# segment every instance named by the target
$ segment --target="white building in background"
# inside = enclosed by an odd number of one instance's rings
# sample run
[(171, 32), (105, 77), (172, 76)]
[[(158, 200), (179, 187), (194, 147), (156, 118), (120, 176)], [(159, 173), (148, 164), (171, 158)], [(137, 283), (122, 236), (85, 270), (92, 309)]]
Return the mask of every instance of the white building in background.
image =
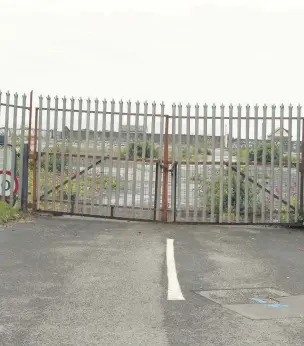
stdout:
[(267, 137), (269, 141), (272, 140), (273, 137), (276, 144), (277, 143), (279, 146), (281, 143), (281, 137), (282, 139), (284, 151), (288, 151), (288, 143), (290, 139), (292, 142), (292, 136), (289, 136), (289, 131), (284, 128), (276, 128), (273, 133), (269, 134)]

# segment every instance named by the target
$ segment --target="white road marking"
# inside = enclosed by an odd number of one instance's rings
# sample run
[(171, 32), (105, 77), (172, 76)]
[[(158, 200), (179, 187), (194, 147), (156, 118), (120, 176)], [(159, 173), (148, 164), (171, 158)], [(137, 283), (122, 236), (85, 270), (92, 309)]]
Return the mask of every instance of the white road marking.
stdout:
[(168, 287), (168, 294), (167, 299), (170, 300), (185, 300), (185, 299), (181, 291), (181, 289), (178, 281), (175, 262), (174, 253), (174, 239), (167, 239), (167, 248), (166, 253), (167, 261), (167, 265)]

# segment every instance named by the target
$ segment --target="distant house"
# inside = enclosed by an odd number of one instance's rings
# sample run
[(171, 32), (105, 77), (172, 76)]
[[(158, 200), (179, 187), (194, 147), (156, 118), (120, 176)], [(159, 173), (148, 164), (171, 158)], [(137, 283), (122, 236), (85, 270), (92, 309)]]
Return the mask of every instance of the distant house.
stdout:
[[(275, 141), (280, 141), (281, 135), (284, 138), (289, 138), (289, 132), (289, 131), (284, 128), (277, 128), (273, 133), (268, 135), (268, 139), (271, 140), (274, 135)], [(291, 139), (293, 137), (291, 136), (290, 136)]]
[(283, 145), (283, 149), (285, 152), (288, 151), (288, 145), (289, 139), (291, 142), (292, 137), (289, 133), (289, 131), (284, 128), (276, 128), (273, 133), (268, 135), (268, 140), (272, 140), (274, 138), (275, 143), (278, 145)]
[[(94, 140), (95, 137), (95, 135), (97, 140), (101, 140), (102, 136), (102, 131), (96, 131), (96, 135), (94, 130), (81, 129), (79, 130), (73, 130), (71, 131), (66, 125), (65, 128), (65, 138), (70, 138), (70, 136), (71, 134), (74, 141), (77, 141), (80, 136), (80, 139), (84, 141), (87, 140)], [(105, 135), (106, 140), (110, 134), (106, 130)], [(59, 135), (59, 134), (57, 130), (57, 139)], [(60, 134), (61, 136), (62, 139), (62, 134)]]
[[(124, 133), (124, 132), (135, 133), (136, 131), (136, 126), (134, 125), (130, 125), (130, 129), (129, 130), (128, 125), (122, 125), (120, 130)], [(146, 130), (144, 126), (139, 125), (137, 128), (137, 133), (142, 133), (147, 132), (147, 128)]]
[(135, 134), (137, 133), (137, 139), (142, 141), (144, 133), (147, 133), (147, 128), (141, 125), (140, 124), (137, 128), (137, 130), (135, 125), (122, 125), (120, 129), (120, 133), (121, 133), (123, 138), (126, 138), (128, 133), (130, 138), (133, 139), (135, 138)]

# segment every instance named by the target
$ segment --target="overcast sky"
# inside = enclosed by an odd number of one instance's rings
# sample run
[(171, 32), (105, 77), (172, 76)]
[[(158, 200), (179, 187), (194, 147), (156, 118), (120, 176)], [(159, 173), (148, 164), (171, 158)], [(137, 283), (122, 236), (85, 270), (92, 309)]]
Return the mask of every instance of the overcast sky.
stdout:
[(169, 109), (171, 102), (227, 103), (304, 103), (304, 47), (303, 43), (304, 25), (304, 0), (149, 0), (0, 0), (0, 89), (28, 93), (32, 88), (36, 94), (100, 98), (164, 102)]

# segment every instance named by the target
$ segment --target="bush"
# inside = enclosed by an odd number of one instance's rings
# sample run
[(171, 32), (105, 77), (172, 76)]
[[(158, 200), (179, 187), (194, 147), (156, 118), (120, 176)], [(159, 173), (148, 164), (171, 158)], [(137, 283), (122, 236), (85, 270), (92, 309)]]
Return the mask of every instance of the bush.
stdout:
[[(266, 146), (266, 153), (265, 162), (267, 163), (271, 163), (272, 150), (272, 146), (268, 143)], [(279, 164), (280, 160), (280, 150), (278, 145), (274, 145), (274, 164)], [(263, 146), (264, 145), (260, 144), (257, 149), (257, 162), (259, 163), (263, 162)], [(288, 164), (289, 160), (290, 160), (292, 164), (296, 164), (296, 159), (295, 157), (291, 157), (291, 159), (288, 155), (284, 155), (282, 161), (284, 165)], [(250, 149), (250, 150), (248, 154), (249, 160), (249, 162), (254, 162), (254, 148)]]
[[(261, 144), (259, 144), (257, 148), (257, 162), (259, 163), (263, 162), (263, 145)], [(271, 162), (272, 148), (271, 144), (267, 144), (266, 147), (266, 163), (270, 163)], [(280, 151), (278, 146), (276, 145), (275, 144), (274, 151), (274, 163), (278, 163), (279, 161), (280, 155)], [(253, 162), (255, 161), (254, 154), (254, 150), (255, 149), (251, 148), (248, 154), (249, 160), (249, 162)]]
[[(232, 172), (231, 185), (231, 212), (234, 213), (236, 212), (237, 200), (237, 186), (240, 185), (240, 212), (241, 214), (245, 212), (245, 180), (241, 175), (238, 183), (236, 173)], [(218, 214), (220, 209), (220, 183), (223, 178), (223, 212), (226, 213), (228, 212), (228, 173), (229, 172), (225, 171), (224, 177), (219, 177), (215, 178), (214, 185), (214, 203), (215, 207), (214, 210), (215, 214)], [(206, 188), (206, 193), (207, 213), (211, 213), (211, 180), (208, 180)], [(252, 213), (253, 207), (253, 198), (254, 194), (253, 190), (253, 186), (250, 182), (248, 185), (248, 213)], [(201, 182), (200, 187), (201, 200), (203, 204), (203, 182)], [(260, 204), (258, 194), (259, 196), (259, 189), (258, 187), (256, 192), (257, 198), (257, 210)]]
[[(135, 155), (135, 151), (137, 151), (137, 159), (149, 159), (152, 155), (152, 158), (158, 158), (159, 154), (159, 150), (152, 143), (147, 141), (145, 142), (138, 141), (136, 142), (131, 142), (129, 146), (129, 159), (133, 160)], [(126, 149), (121, 151), (121, 158), (126, 158)]]
[[(198, 153), (201, 155), (205, 154), (204, 153), (204, 149), (200, 147), (198, 149)], [(208, 155), (212, 155), (212, 151), (209, 149), (208, 148), (206, 154)]]

